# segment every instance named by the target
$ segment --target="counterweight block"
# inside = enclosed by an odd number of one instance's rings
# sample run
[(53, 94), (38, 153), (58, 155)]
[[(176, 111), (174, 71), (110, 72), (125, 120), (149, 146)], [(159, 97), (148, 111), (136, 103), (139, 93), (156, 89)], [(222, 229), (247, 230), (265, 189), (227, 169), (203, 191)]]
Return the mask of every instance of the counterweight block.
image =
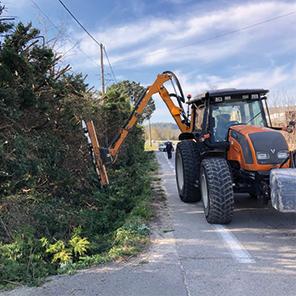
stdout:
[(285, 169), (275, 169), (271, 170), (270, 176), (271, 198), (271, 202), (273, 207), (277, 210), (281, 212), (296, 212), (296, 169), (292, 168)]

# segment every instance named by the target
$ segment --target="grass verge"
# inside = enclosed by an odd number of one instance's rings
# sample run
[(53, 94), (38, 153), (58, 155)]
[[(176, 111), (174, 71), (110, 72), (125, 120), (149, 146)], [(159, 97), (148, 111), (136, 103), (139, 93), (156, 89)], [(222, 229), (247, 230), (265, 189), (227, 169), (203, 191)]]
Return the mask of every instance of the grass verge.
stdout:
[[(7, 289), (13, 288), (21, 284), (32, 285), (40, 285), (48, 275), (72, 273), (77, 270), (89, 267), (94, 265), (131, 257), (143, 250), (149, 241), (149, 221), (153, 215), (152, 204), (153, 200), (152, 187), (153, 175), (157, 169), (157, 165), (154, 154), (146, 151), (146, 157), (142, 164), (145, 172), (136, 178), (139, 184), (133, 179), (134, 186), (129, 185), (125, 170), (115, 171), (111, 177), (114, 183), (105, 191), (97, 193), (100, 204), (105, 206), (104, 210), (96, 210), (78, 215), (76, 219), (84, 219), (84, 226), (75, 228), (68, 239), (55, 239), (43, 237), (36, 238), (30, 228), (24, 229), (23, 234), (19, 234), (12, 243), (0, 243), (0, 289)], [(119, 212), (114, 216), (116, 221), (112, 224), (110, 215), (115, 213), (116, 208)], [(98, 227), (95, 220), (111, 224)], [(119, 211), (123, 203), (129, 206)], [(134, 196), (126, 196), (126, 194), (134, 194)], [(110, 209), (106, 208), (114, 203)], [(94, 233), (97, 228), (100, 232)], [(129, 187), (133, 187), (132, 191)]]

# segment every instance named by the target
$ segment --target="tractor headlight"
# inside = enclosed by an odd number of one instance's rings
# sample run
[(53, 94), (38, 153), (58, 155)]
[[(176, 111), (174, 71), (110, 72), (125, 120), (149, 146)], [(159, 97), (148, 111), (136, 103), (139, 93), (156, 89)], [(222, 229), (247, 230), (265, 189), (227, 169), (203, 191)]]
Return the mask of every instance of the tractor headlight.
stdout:
[(258, 160), (266, 160), (270, 159), (270, 157), (269, 153), (263, 152), (257, 152), (256, 155)]
[(280, 159), (285, 159), (289, 157), (289, 153), (286, 151), (280, 151), (277, 153), (277, 157)]

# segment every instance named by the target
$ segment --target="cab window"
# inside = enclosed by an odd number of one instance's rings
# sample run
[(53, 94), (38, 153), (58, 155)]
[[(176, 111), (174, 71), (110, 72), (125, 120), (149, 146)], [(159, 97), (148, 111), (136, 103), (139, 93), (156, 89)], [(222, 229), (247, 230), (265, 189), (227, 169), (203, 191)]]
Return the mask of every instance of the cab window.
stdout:
[(214, 141), (218, 142), (225, 141), (227, 137), (228, 129), (233, 125), (242, 124), (246, 125), (263, 126), (267, 125), (266, 121), (262, 107), (261, 101), (236, 101), (212, 105), (211, 110), (211, 114), (210, 119), (212, 123), (211, 128)]

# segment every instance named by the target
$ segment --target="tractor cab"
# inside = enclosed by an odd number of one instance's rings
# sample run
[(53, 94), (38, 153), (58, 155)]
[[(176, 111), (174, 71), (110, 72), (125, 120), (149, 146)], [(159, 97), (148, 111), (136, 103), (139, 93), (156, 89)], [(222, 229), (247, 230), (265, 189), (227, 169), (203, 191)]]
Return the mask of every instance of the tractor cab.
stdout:
[[(257, 198), (266, 204), (272, 195), (274, 197), (272, 201), (274, 207), (282, 211), (296, 210), (296, 198), (281, 193), (278, 184), (291, 184), (296, 185), (296, 181), (294, 181), (296, 152), (289, 152), (288, 144), (281, 131), (289, 131), (289, 127), (272, 127), (266, 100), (267, 89), (225, 89), (206, 92), (191, 99), (187, 103), (192, 107), (192, 132), (179, 136), (180, 142), (177, 147), (176, 158), (176, 171), (179, 194), (182, 200), (192, 202), (202, 198), (207, 221), (211, 223), (227, 223), (232, 219), (234, 199), (233, 193), (247, 193)], [(290, 190), (291, 186), (286, 185)]]
[[(243, 170), (245, 175), (250, 172), (258, 174), (267, 172), (280, 166), (289, 166), (288, 162), (283, 163), (289, 156), (288, 145), (281, 131), (282, 128), (274, 128), (271, 124), (268, 108), (266, 102), (266, 95), (269, 90), (261, 89), (227, 89), (210, 91), (195, 97), (190, 103), (195, 107), (196, 120), (195, 129), (200, 132), (196, 139), (201, 142), (203, 135), (207, 135), (206, 139), (203, 143), (205, 144), (204, 154), (214, 154), (225, 157), (228, 161), (229, 165), (242, 171)], [(201, 126), (198, 126), (200, 122), (202, 116)]]
[(195, 107), (195, 130), (205, 133), (210, 133), (212, 143), (223, 142), (227, 141), (229, 128), (235, 125), (252, 125), (260, 127), (268, 127), (270, 124), (270, 120), (265, 98), (268, 90), (260, 89), (223, 89), (221, 90), (212, 90), (194, 97), (189, 103)]

